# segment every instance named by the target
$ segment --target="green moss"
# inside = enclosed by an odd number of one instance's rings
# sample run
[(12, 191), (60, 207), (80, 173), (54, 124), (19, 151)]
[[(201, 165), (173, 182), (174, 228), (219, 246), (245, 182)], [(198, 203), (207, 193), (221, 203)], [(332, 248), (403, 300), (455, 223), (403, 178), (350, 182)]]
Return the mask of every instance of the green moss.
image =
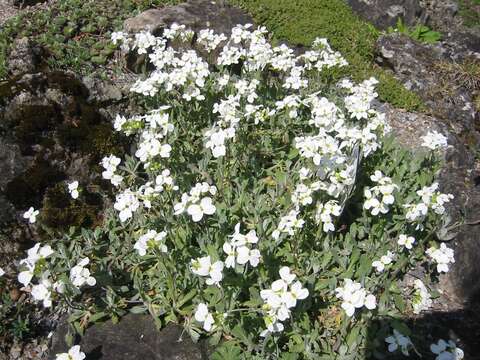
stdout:
[(468, 27), (476, 27), (480, 26), (480, 0), (459, 0), (459, 13), (463, 20), (463, 24)]
[(348, 5), (342, 0), (231, 0), (232, 4), (239, 5), (251, 13), (257, 23), (265, 25), (274, 35), (276, 39), (288, 41), (292, 45), (298, 45), (309, 46), (316, 37), (324, 37), (328, 39), (333, 48), (341, 52), (350, 64), (348, 70), (337, 73), (337, 78), (348, 75), (357, 80), (361, 80), (371, 76), (376, 76), (380, 80), (379, 93), (380, 99), (401, 108), (409, 110), (417, 110), (422, 108), (422, 101), (417, 95), (405, 89), (403, 85), (383, 70), (374, 66), (374, 57), (375, 43), (379, 35), (378, 31), (371, 25), (362, 20), (354, 14)]
[(98, 222), (98, 218), (102, 205), (102, 198), (96, 194), (87, 192), (81, 194), (81, 200), (72, 199), (68, 192), (66, 183), (60, 182), (47, 189), (43, 201), (41, 215), (42, 223), (51, 229), (58, 230), (65, 230), (72, 226), (83, 227), (89, 227), (93, 226)]

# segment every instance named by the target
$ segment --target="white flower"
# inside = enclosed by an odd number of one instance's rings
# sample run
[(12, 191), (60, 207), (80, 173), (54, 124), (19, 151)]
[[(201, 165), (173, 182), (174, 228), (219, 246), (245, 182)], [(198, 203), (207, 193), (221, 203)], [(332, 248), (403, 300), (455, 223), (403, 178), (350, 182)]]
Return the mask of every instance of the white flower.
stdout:
[(433, 354), (437, 355), (435, 359), (438, 360), (461, 360), (464, 358), (464, 354), (463, 350), (457, 347), (455, 342), (451, 340), (447, 342), (441, 338), (437, 343), (431, 344), (430, 349)]
[(201, 199), (200, 204), (194, 204), (190, 205), (187, 209), (187, 213), (191, 216), (194, 222), (198, 222), (203, 218), (204, 214), (208, 215), (212, 215), (215, 213), (216, 209), (210, 197), (205, 197)]
[(384, 214), (389, 211), (388, 205), (394, 204), (394, 199), (393, 195), (394, 190), (398, 188), (398, 186), (392, 183), (391, 178), (384, 176), (381, 171), (377, 170), (370, 177), (372, 181), (377, 183), (378, 185), (371, 188), (365, 188), (364, 193), (366, 200), (363, 207), (367, 210), (371, 209), (370, 210), (372, 215), (376, 216), (380, 213)]
[(449, 263), (455, 263), (454, 254), (454, 250), (447, 247), (445, 243), (441, 243), (439, 248), (432, 247), (426, 250), (426, 254), (434, 260), (437, 264), (437, 271), (440, 273), (444, 272), (446, 274), (449, 270)]
[(293, 282), (296, 277), (296, 275), (292, 273), (288, 267), (284, 266), (279, 270), (280, 278), (272, 283), (270, 289), (261, 290), (260, 295), (265, 302), (263, 307), (266, 312), (264, 319), (267, 329), (262, 332), (261, 336), (265, 336), (269, 332), (280, 332), (285, 328), (281, 322), (290, 318), (291, 313), (290, 309), (296, 306), (298, 300), (302, 300), (308, 297), (309, 293), (307, 289), (302, 287), (301, 283), (299, 281)]
[(422, 146), (426, 147), (432, 150), (440, 149), (441, 148), (445, 148), (448, 146), (447, 139), (445, 136), (436, 131), (429, 131), (426, 135), (422, 137), (423, 141)]
[(96, 282), (95, 278), (90, 275), (90, 271), (86, 267), (89, 263), (89, 258), (84, 258), (76, 265), (70, 270), (70, 280), (75, 287), (79, 288), (85, 284), (91, 286), (95, 286)]
[(23, 215), (24, 218), (29, 220), (30, 223), (35, 223), (36, 221), (36, 217), (39, 213), (39, 211), (34, 209), (33, 207), (30, 207)]
[(408, 336), (405, 336), (396, 330), (394, 328), (393, 333), (394, 334), (390, 336), (386, 338), (385, 337), (385, 342), (388, 343), (388, 351), (391, 352), (395, 352), (399, 347), (401, 351), (405, 356), (409, 356), (408, 350), (409, 346), (412, 346), (412, 342)]
[(191, 269), (194, 274), (204, 277), (209, 276), (206, 281), (207, 285), (219, 285), (223, 277), (222, 270), (223, 272), (224, 263), (221, 261), (216, 261), (212, 265), (210, 255), (205, 257), (199, 258), (191, 260)]
[(123, 181), (123, 177), (115, 173), (116, 170), (121, 161), (121, 159), (113, 155), (106, 157), (103, 158), (101, 164), (105, 171), (102, 172), (102, 177), (107, 180), (110, 180), (113, 185), (117, 187)]
[(6, 273), (5, 272), (1, 267), (0, 270), (0, 277), (4, 277), (2, 276)]
[(405, 248), (409, 250), (412, 249), (413, 245), (415, 241), (415, 238), (411, 236), (408, 236), (404, 234), (400, 234), (397, 242), (400, 246), (404, 246)]
[[(38, 242), (34, 247), (30, 248), (27, 252), (27, 258), (20, 261), (20, 265), (26, 267), (26, 270), (20, 272), (18, 276), (18, 281), (25, 286), (29, 285), (32, 279), (35, 274), (36, 269), (40, 271), (44, 264), (43, 260), (53, 254), (54, 252), (50, 246), (46, 245), (41, 247)], [(36, 264), (39, 263), (39, 265)]]
[(430, 294), (428, 290), (421, 280), (416, 279), (414, 283), (415, 291), (412, 304), (414, 313), (418, 315), (421, 311), (428, 310), (432, 305), (432, 300)]
[(372, 266), (377, 269), (375, 270), (378, 272), (382, 272), (385, 268), (388, 265), (393, 262), (394, 255), (392, 252), (388, 251), (387, 254), (381, 257), (380, 260), (377, 260), (372, 262)]
[(336, 289), (336, 297), (343, 300), (341, 307), (345, 310), (346, 314), (350, 317), (354, 315), (355, 309), (360, 308), (364, 306), (368, 309), (372, 309), (376, 308), (376, 300), (374, 295), (370, 294), (362, 287), (360, 283), (354, 282), (350, 279), (344, 279), (344, 286)]
[(204, 330), (208, 332), (212, 330), (215, 321), (212, 315), (208, 310), (207, 304), (201, 303), (197, 306), (197, 308), (194, 316), (195, 320), (203, 324), (203, 326)]
[(323, 223), (323, 231), (327, 233), (335, 230), (332, 217), (334, 216), (336, 217), (340, 216), (341, 212), (341, 208), (336, 200), (331, 200), (324, 204), (318, 202), (317, 209), (315, 216), (316, 223)]
[(117, 195), (115, 205), (114, 203), (114, 208), (119, 211), (119, 215), (121, 222), (124, 222), (133, 216), (133, 213), (139, 208), (140, 204), (137, 195), (129, 189), (127, 189), (122, 193)]
[(140, 256), (145, 256), (148, 249), (153, 249), (158, 248), (161, 252), (165, 253), (168, 251), (167, 247), (163, 242), (163, 241), (167, 234), (164, 230), (158, 233), (154, 230), (149, 230), (146, 234), (142, 235), (134, 245), (134, 247), (137, 251)]
[(261, 259), (261, 255), (259, 249), (252, 249), (251, 246), (257, 243), (258, 239), (255, 230), (250, 230), (246, 235), (240, 234), (240, 223), (237, 223), (235, 227), (235, 233), (229, 237), (233, 239), (229, 242), (225, 242), (223, 246), (223, 250), (227, 255), (225, 262), (225, 266), (228, 268), (234, 268), (236, 263), (243, 265), (249, 262), (251, 266), (256, 267), (259, 263)]
[(48, 272), (42, 273), (39, 283), (32, 286), (31, 293), (32, 296), (35, 301), (39, 302), (41, 301), (44, 307), (47, 308), (52, 306), (52, 301), (51, 299), (53, 287), (52, 288), (52, 283), (48, 277)]
[(56, 359), (54, 360), (83, 360), (87, 357), (86, 356), (83, 352), (80, 351), (80, 347), (79, 345), (75, 345), (69, 349), (68, 353), (66, 353), (56, 354)]
[(70, 183), (68, 183), (68, 190), (70, 194), (73, 199), (77, 199), (79, 195), (78, 186), (79, 185), (78, 181), (74, 181)]

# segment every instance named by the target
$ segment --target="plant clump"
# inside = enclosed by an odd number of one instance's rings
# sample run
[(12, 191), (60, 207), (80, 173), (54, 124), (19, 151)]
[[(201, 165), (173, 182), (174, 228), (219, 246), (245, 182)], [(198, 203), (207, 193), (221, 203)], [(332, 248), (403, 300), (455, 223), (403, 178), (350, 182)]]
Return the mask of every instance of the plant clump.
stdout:
[[(111, 38), (125, 50), (147, 55), (154, 70), (138, 80), (130, 89), (148, 107), (145, 113), (129, 117), (118, 115), (113, 128), (135, 140), (131, 154), (113, 154), (102, 159), (103, 177), (112, 183), (115, 193), (113, 206), (106, 211), (103, 225), (95, 229), (69, 233), (51, 245), (36, 245), (21, 262), (19, 280), (36, 302), (55, 309), (70, 308), (72, 325), (81, 335), (86, 325), (108, 316), (115, 320), (128, 312), (151, 314), (160, 328), (171, 322), (180, 323), (195, 341), (204, 336), (214, 348), (212, 358), (253, 359), (371, 358), (372, 354), (415, 351), (415, 342), (422, 342), (398, 318), (420, 308), (414, 294), (418, 289), (403, 290), (398, 285), (407, 271), (423, 263), (435, 279), (437, 271), (447, 271), (454, 251), (434, 238), (451, 195), (441, 193), (432, 177), (439, 164), (435, 152), (446, 145), (446, 138), (437, 133), (424, 136), (424, 150), (415, 154), (398, 147), (388, 135), (390, 129), (383, 114), (372, 108), (378, 82), (373, 78), (357, 83), (345, 78), (337, 83), (324, 83), (320, 73), (345, 68), (348, 62), (322, 38), (314, 39), (312, 49), (298, 56), (286, 45), (272, 46), (267, 40), (267, 29), (243, 24), (233, 28), (230, 36), (205, 30), (196, 38), (192, 31), (175, 23), (158, 37), (146, 32), (133, 35), (115, 33)], [(77, 197), (79, 185), (64, 189)], [(380, 327), (373, 324), (376, 319), (385, 320)], [(208, 61), (198, 54), (211, 53)]]

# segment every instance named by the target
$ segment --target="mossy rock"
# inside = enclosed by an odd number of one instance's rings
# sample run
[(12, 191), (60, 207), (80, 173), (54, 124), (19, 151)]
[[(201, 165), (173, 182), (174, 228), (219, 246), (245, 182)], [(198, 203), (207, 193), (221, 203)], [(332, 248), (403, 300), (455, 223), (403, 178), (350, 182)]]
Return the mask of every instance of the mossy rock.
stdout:
[(98, 221), (99, 214), (103, 206), (102, 199), (100, 195), (88, 192), (87, 190), (83, 191), (78, 199), (73, 199), (70, 195), (68, 191), (66, 182), (60, 182), (47, 189), (43, 200), (41, 216), (42, 223), (51, 229), (59, 230), (66, 229), (72, 226), (79, 227), (90, 227), (95, 225)]
[(34, 162), (32, 166), (28, 168), (25, 172), (15, 178), (6, 185), (5, 195), (10, 202), (18, 209), (27, 208), (31, 206), (39, 207), (43, 198), (45, 190), (52, 184), (63, 180), (66, 178), (65, 174), (53, 166), (47, 161), (43, 159), (40, 154)]

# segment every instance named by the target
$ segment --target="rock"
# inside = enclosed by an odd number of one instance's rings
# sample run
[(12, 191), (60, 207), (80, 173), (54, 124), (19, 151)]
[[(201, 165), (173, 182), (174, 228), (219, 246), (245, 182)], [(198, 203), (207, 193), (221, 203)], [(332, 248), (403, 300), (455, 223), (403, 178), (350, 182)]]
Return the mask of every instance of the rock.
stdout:
[(92, 102), (103, 105), (121, 101), (123, 97), (122, 89), (115, 84), (109, 81), (103, 81), (99, 79), (92, 76), (87, 76), (82, 79), (83, 84), (85, 85), (88, 90), (89, 94), (87, 101)]
[(440, 288), (443, 292), (442, 297), (446, 310), (452, 310), (452, 308), (467, 306), (471, 303), (479, 304), (480, 284), (478, 280), (480, 275), (480, 219), (478, 210), (480, 206), (480, 190), (476, 180), (480, 175), (480, 171), (474, 155), (465, 145), (462, 139), (457, 136), (451, 126), (441, 119), (424, 114), (416, 114), (398, 110), (387, 104), (380, 104), (379, 109), (384, 112), (396, 138), (400, 143), (409, 148), (417, 148), (420, 144), (419, 139), (430, 130), (436, 130), (448, 137), (449, 148), (444, 153), (445, 163), (438, 177), (441, 191), (447, 193), (452, 193), (455, 197), (448, 208), (448, 215), (452, 217), (452, 223), (464, 220), (467, 224), (454, 231), (459, 231), (457, 235), (447, 246), (455, 248), (455, 264), (450, 272), (440, 277)]
[(41, 54), (42, 53), (41, 48), (37, 46), (28, 38), (25, 37), (15, 40), (12, 50), (8, 58), (7, 65), (7, 70), (10, 75), (15, 76), (27, 73), (32, 72), (36, 69), (40, 62)]
[(392, 71), (395, 77), (401, 81), (407, 88), (417, 93), (428, 107), (434, 116), (448, 121), (457, 135), (467, 132), (473, 137), (475, 142), (480, 141), (480, 134), (476, 133), (475, 120), (478, 116), (478, 110), (474, 105), (473, 93), (479, 89), (473, 89), (460, 82), (454, 81), (456, 64), (469, 61), (474, 62), (478, 61), (473, 53), (463, 48), (442, 43), (432, 45), (419, 43), (408, 37), (400, 34), (390, 34), (379, 37), (376, 45), (379, 56), (376, 61), (384, 67)]
[(403, 19), (403, 22), (409, 26), (415, 25), (421, 19), (426, 16), (424, 8), (421, 5), (419, 0), (347, 0), (352, 9), (365, 19), (373, 23), (377, 28), (386, 29), (390, 26), (395, 27), (399, 18)]
[(173, 23), (184, 25), (195, 31), (197, 31), (208, 27), (218, 33), (230, 34), (231, 29), (234, 25), (239, 24), (253, 23), (252, 18), (240, 9), (228, 5), (223, 1), (195, 0), (190, 1), (174, 6), (169, 6), (159, 9), (150, 9), (140, 14), (133, 18), (127, 19), (124, 23), (124, 30), (130, 33), (134, 33), (142, 31), (149, 31), (155, 35), (159, 35), (164, 27), (170, 26)]
[[(198, 344), (193, 343), (187, 334), (183, 332), (183, 327), (171, 324), (159, 332), (156, 328), (153, 319), (147, 315), (127, 314), (115, 325), (111, 321), (101, 324), (96, 324), (87, 329), (79, 344), (87, 359), (106, 360), (136, 360), (140, 359), (151, 360), (199, 360), (206, 359), (205, 350)], [(50, 353), (50, 359), (54, 359), (56, 354), (68, 351), (68, 347), (64, 340), (68, 325), (65, 321), (59, 325), (53, 338)]]
[(21, 7), (30, 6), (45, 2), (48, 0), (13, 0), (11, 1), (14, 6)]

